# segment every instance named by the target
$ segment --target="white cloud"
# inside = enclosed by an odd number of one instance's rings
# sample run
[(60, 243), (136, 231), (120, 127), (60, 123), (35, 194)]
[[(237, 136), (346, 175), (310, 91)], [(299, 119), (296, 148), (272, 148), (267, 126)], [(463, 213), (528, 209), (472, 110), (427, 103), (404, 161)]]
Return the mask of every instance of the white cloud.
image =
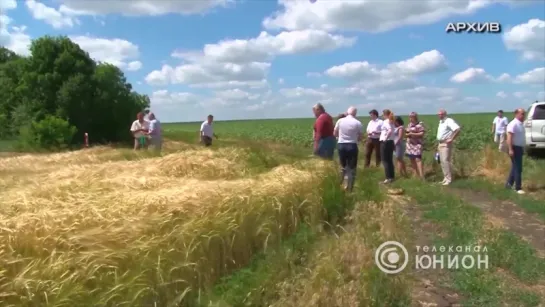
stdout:
[(496, 96), (503, 99), (507, 97), (507, 94), (503, 91), (501, 91), (497, 93)]
[(545, 60), (545, 21), (538, 19), (531, 19), (526, 23), (515, 26), (504, 34), (503, 39), (505, 45), (508, 50), (512, 50), (520, 52), (525, 60)]
[(350, 46), (355, 42), (355, 38), (348, 38), (338, 35), (332, 35), (323, 31), (305, 30), (306, 31), (283, 32), (273, 36), (263, 31), (257, 38), (246, 40), (225, 40), (215, 44), (206, 44), (201, 51), (173, 52), (172, 57), (183, 59), (187, 62), (175, 68), (165, 64), (161, 70), (152, 71), (145, 79), (151, 85), (181, 84), (200, 85), (209, 84), (229, 84), (225, 82), (255, 82), (265, 79), (271, 66), (270, 62), (275, 56), (302, 53), (333, 50), (338, 48)]
[(86, 36), (73, 36), (69, 38), (84, 50), (88, 52), (93, 59), (97, 61), (109, 63), (122, 69), (126, 69), (132, 71), (140, 69), (142, 65), (142, 63), (138, 61), (131, 61), (129, 64), (128, 61), (135, 59), (139, 57), (139, 50), (138, 46), (126, 40), (120, 39), (110, 39)]
[(401, 0), (379, 1), (360, 0), (342, 1), (318, 1), (312, 4), (308, 1), (290, 0), (279, 0), (281, 9), (263, 21), (265, 27), (271, 29), (286, 29), (290, 30), (313, 29), (321, 29), (329, 31), (336, 30), (353, 30), (375, 32), (386, 31), (406, 25), (413, 25), (430, 24), (448, 17), (472, 13), (492, 3), (492, 1), (482, 0), (437, 1), (433, 0), (407, 1)]
[(141, 69), (142, 65), (143, 64), (139, 61), (132, 61), (127, 64), (127, 70), (130, 71), (137, 71)]
[(15, 0), (0, 0), (0, 12), (4, 12), (8, 10), (11, 10), (17, 8), (17, 4)]
[(32, 16), (35, 19), (43, 21), (49, 24), (56, 29), (60, 29), (66, 27), (73, 27), (78, 21), (74, 18), (63, 13), (51, 7), (46, 6), (42, 3), (31, 0), (27, 0), (26, 5)]
[(182, 105), (193, 105), (199, 102), (199, 96), (192, 93), (186, 92), (175, 92), (173, 93), (166, 90), (160, 90), (154, 92), (150, 95), (150, 99), (152, 106), (156, 106), (160, 105), (162, 106), (169, 105), (173, 105), (177, 106)]
[(234, 0), (190, 0), (186, 1), (174, 0), (145, 0), (131, 1), (119, 0), (99, 1), (77, 0), (58, 0), (63, 3), (58, 10), (66, 14), (77, 15), (94, 15), (121, 14), (129, 16), (157, 16), (172, 13), (185, 15), (202, 13), (216, 7), (225, 7)]
[(505, 72), (496, 78), (489, 74), (482, 68), (471, 67), (461, 72), (457, 73), (450, 78), (450, 81), (456, 83), (478, 83), (497, 82), (501, 83), (511, 81), (511, 76)]
[(409, 59), (389, 64), (384, 68), (379, 68), (378, 65), (371, 64), (367, 61), (361, 62), (351, 62), (329, 68), (324, 73), (331, 77), (354, 79), (359, 79), (371, 77), (390, 77), (413, 75), (417, 75), (445, 70), (447, 66), (445, 57), (438, 50), (431, 50), (420, 54)]
[(472, 68), (467, 69), (452, 76), (450, 80), (455, 83), (473, 83), (488, 82), (494, 79), (493, 77), (486, 73), (485, 69), (479, 68)]
[[(31, 37), (26, 32), (26, 26), (9, 26), (14, 22), (11, 18), (5, 15), (0, 15), (0, 46), (4, 46), (7, 48), (20, 55), (24, 55), (25, 56), (30, 54), (29, 48), (31, 43)], [(16, 3), (4, 0), (0, 0), (0, 8), (5, 10), (12, 9), (16, 7)]]
[(541, 85), (545, 88), (545, 67), (540, 67), (542, 68), (536, 68), (532, 70), (517, 76), (516, 77), (514, 81), (515, 83), (534, 84)]

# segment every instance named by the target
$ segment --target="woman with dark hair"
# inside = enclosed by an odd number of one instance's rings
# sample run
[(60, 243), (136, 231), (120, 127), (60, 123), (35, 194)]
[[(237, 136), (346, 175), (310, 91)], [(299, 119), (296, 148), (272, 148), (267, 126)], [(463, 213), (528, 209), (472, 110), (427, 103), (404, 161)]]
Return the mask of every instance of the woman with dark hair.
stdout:
[(407, 143), (406, 146), (406, 156), (410, 159), (413, 170), (415, 171), (419, 178), (424, 179), (424, 174), (422, 161), (423, 143), (424, 136), (425, 130), (422, 122), (419, 121), (417, 113), (413, 112), (409, 116), (410, 121), (406, 130)]
[(405, 177), (407, 174), (406, 167), (404, 159), (406, 143), (405, 145), (405, 138), (404, 121), (400, 116), (396, 116), (394, 123), (394, 144), (395, 146), (394, 155), (396, 159), (397, 166), (400, 171), (400, 174)]
[(383, 111), (383, 122), (381, 128), (381, 133), (379, 138), (380, 144), (381, 159), (383, 163), (386, 178), (384, 182), (386, 184), (391, 183), (395, 178), (395, 170), (393, 158), (394, 148), (395, 150), (394, 139), (394, 113), (390, 110), (387, 109)]

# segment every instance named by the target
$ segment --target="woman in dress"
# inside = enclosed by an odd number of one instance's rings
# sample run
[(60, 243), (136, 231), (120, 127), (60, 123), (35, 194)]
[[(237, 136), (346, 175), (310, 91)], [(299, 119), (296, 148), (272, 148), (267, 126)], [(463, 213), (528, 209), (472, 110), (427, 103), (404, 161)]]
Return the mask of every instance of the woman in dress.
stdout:
[(407, 143), (406, 144), (406, 156), (410, 159), (413, 170), (415, 171), (419, 178), (424, 179), (424, 174), (422, 160), (423, 145), (423, 141), (425, 130), (422, 122), (419, 121), (417, 113), (413, 112), (409, 116), (410, 121), (406, 130)]
[(394, 144), (395, 146), (394, 155), (396, 159), (397, 168), (400, 170), (400, 174), (405, 177), (407, 176), (406, 166), (404, 158), (406, 148), (405, 135), (404, 121), (401, 117), (397, 116), (394, 122)]

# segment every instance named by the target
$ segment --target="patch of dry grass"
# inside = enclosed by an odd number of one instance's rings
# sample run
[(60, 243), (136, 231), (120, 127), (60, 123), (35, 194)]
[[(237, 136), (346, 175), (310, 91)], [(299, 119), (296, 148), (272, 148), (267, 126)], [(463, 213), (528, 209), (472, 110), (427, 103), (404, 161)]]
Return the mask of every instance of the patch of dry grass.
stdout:
[(352, 307), (361, 306), (399, 306), (410, 305), (410, 280), (406, 272), (390, 276), (381, 272), (374, 263), (374, 250), (381, 243), (388, 240), (396, 240), (403, 243), (406, 239), (407, 229), (399, 210), (395, 208), (394, 202), (379, 203), (361, 203), (357, 205), (351, 216), (344, 232), (337, 237), (332, 237), (322, 242), (311, 257), (310, 264), (305, 272), (295, 276), (279, 285), (279, 299), (272, 306), (282, 307), (315, 306), (319, 307), (342, 306)]
[(0, 159), (0, 169), (3, 174), (0, 185), (4, 189), (0, 201), (0, 296), (6, 306), (145, 306), (177, 304), (189, 295), (194, 295), (199, 288), (210, 285), (223, 275), (247, 263), (253, 254), (294, 231), (299, 223), (319, 224), (324, 213), (321, 196), (317, 189), (325, 172), (336, 172), (324, 162), (315, 161), (279, 166), (263, 173), (251, 176), (245, 150), (234, 148), (210, 149), (192, 149), (161, 156), (154, 156), (100, 147), (83, 151), (48, 155), (27, 155)]
[[(484, 176), (496, 183), (504, 184), (511, 167), (511, 163), (509, 157), (504, 153), (498, 151), (497, 148), (491, 147), (486, 147), (481, 154), (475, 169), (475, 174)], [(545, 171), (545, 161), (530, 159), (525, 156), (523, 162), (523, 189), (530, 191), (534, 191), (545, 190), (545, 180), (543, 174)]]

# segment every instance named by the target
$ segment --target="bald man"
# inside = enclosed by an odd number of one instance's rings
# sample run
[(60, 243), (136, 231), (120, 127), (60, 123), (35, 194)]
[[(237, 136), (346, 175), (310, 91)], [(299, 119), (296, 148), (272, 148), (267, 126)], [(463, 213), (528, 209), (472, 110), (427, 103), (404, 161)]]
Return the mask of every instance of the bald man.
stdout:
[(515, 184), (515, 190), (518, 194), (522, 194), (526, 193), (522, 189), (522, 178), (523, 156), (526, 139), (525, 134), (525, 128), (523, 123), (525, 119), (525, 110), (521, 108), (515, 110), (515, 117), (507, 126), (507, 142), (508, 152), (512, 163), (511, 170), (507, 179), (506, 188), (512, 189)]
[(449, 185), (452, 181), (452, 160), (453, 144), (454, 140), (458, 137), (461, 128), (453, 119), (448, 117), (446, 110), (442, 109), (438, 111), (439, 123), (438, 130), (437, 132), (438, 150), (440, 162), (444, 178), (441, 185)]
[(313, 112), (316, 118), (314, 126), (314, 153), (315, 155), (328, 160), (332, 160), (333, 159), (336, 142), (336, 140), (333, 134), (334, 126), (332, 117), (326, 112), (324, 106), (318, 102), (313, 108)]
[(346, 178), (346, 191), (352, 191), (355, 182), (359, 150), (358, 149), (358, 143), (362, 140), (363, 132), (363, 127), (361, 122), (356, 118), (357, 110), (355, 107), (350, 107), (346, 113), (346, 116), (338, 120), (334, 128), (334, 134), (337, 139), (338, 144), (337, 147), (340, 165), (341, 165), (341, 174), (340, 179), (342, 184)]

